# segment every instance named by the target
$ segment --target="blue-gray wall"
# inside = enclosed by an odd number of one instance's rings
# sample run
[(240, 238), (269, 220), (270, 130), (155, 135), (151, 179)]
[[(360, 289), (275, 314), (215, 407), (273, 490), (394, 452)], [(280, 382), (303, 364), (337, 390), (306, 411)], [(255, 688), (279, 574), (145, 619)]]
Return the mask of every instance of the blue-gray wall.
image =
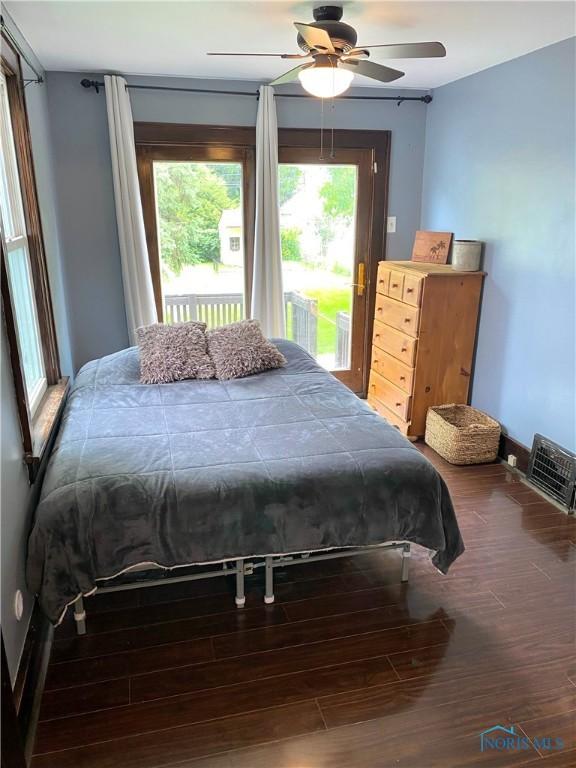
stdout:
[(530, 447), (534, 433), (540, 432), (566, 447), (575, 450), (575, 215), (575, 39), (573, 38), (437, 89), (427, 113), (425, 165), (422, 205), (422, 228), (453, 231), (456, 238), (486, 241), (484, 266), (486, 275), (471, 403), (497, 417), (512, 437)]
[[(2, 318), (0, 333), (0, 354), (1, 376), (0, 382), (1, 422), (0, 465), (1, 479), (1, 622), (10, 672), (14, 675), (19, 661), (34, 601), (26, 590), (24, 574), (26, 546), (36, 489), (31, 489), (23, 459), (23, 448), (4, 323)], [(28, 85), (25, 92), (31, 135), (38, 194), (57, 330), (62, 369), (64, 374), (70, 374), (72, 370), (68, 331), (68, 317), (64, 276), (61, 269), (61, 256), (55, 202), (53, 164), (47, 107), (47, 91), (45, 85)], [(20, 623), (16, 620), (13, 608), (14, 594), (18, 588), (24, 593), (24, 614)], [(3, 17), (30, 57), (34, 56), (3, 8)], [(30, 72), (24, 71), (26, 77), (32, 77)]]
[[(75, 370), (86, 361), (128, 346), (112, 183), (105, 98), (81, 87), (79, 83), (84, 74), (49, 72), (48, 77), (49, 106), (56, 168), (58, 204), (62, 214), (61, 239), (67, 279), (73, 288), (70, 292), (71, 342)], [(392, 131), (389, 214), (397, 216), (397, 232), (388, 236), (388, 258), (401, 259), (410, 257), (414, 233), (419, 225), (426, 111), (425, 104), (408, 102), (399, 107), (393, 102), (344, 101), (336, 104), (333, 120), (338, 128), (387, 129)], [(255, 126), (257, 101), (250, 97), (132, 90), (131, 97), (134, 120), (140, 121)], [(279, 126), (313, 128), (320, 126), (320, 103), (313, 99), (278, 99)], [(131, 77), (128, 82), (192, 87), (257, 91), (257, 83)], [(102, 74), (88, 76), (101, 80)], [(327, 114), (327, 126), (333, 117)], [(413, 90), (407, 95), (421, 95)]]
[(60, 217), (60, 238), (65, 276), (69, 286), (70, 343), (75, 372), (84, 362), (128, 346), (128, 342), (113, 188), (105, 97), (88, 92), (79, 85), (80, 76), (76, 74), (56, 74), (49, 72), (47, 76), (48, 100), (56, 180), (56, 199)]

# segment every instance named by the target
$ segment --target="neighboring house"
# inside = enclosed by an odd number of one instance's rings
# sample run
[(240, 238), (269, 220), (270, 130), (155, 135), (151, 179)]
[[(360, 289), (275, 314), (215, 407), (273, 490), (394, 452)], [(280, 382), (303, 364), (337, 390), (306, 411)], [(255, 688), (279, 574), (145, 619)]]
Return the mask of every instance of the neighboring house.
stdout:
[(282, 229), (294, 228), (300, 230), (299, 242), (303, 260), (331, 268), (336, 264), (345, 267), (350, 267), (353, 250), (354, 228), (347, 221), (333, 222), (329, 232), (322, 233), (322, 224), (326, 222), (320, 190), (328, 177), (324, 166), (302, 166), (303, 178), (299, 190), (280, 207), (280, 224)]
[(242, 224), (242, 211), (240, 207), (232, 209), (223, 209), (219, 224), (220, 250), (220, 260), (222, 264), (230, 266), (237, 266), (242, 267), (244, 262), (244, 254)]
[[(327, 179), (325, 166), (302, 166), (303, 177), (302, 183), (296, 193), (280, 206), (280, 230), (295, 229), (299, 231), (299, 242), (302, 260), (331, 268), (335, 265), (350, 267), (354, 244), (354, 226), (345, 221), (333, 221), (332, 226), (326, 233), (322, 233), (322, 224), (326, 221), (320, 189)], [(243, 261), (242, 215), (241, 208), (223, 210), (219, 225), (221, 263), (230, 266), (241, 266)]]

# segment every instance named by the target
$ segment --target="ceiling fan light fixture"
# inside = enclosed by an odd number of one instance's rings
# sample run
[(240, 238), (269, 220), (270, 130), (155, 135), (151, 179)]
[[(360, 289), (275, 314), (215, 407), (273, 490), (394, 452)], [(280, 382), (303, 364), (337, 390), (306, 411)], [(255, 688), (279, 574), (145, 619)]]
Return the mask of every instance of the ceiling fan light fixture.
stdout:
[(354, 73), (344, 69), (331, 65), (319, 66), (317, 63), (312, 66), (304, 69), (299, 72), (298, 77), (304, 89), (312, 95), (321, 98), (331, 98), (340, 95), (346, 91), (350, 86), (354, 77)]

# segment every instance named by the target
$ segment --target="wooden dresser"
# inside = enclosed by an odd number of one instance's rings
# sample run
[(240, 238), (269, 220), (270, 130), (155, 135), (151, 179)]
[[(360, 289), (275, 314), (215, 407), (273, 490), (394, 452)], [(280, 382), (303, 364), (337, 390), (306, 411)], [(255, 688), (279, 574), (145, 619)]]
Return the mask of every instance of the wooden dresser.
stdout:
[(473, 360), (481, 290), (484, 272), (456, 272), (449, 266), (404, 261), (398, 262), (379, 262), (371, 366), (367, 401), (380, 414), (407, 436), (415, 439), (424, 435), (427, 410), (430, 406), (449, 403), (467, 403)]

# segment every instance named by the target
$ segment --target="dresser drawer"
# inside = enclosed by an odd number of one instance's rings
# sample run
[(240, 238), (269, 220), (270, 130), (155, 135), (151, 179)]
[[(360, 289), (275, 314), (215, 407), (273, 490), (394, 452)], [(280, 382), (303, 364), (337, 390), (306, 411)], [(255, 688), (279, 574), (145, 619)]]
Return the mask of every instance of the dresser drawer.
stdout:
[(377, 294), (376, 299), (376, 305), (375, 318), (400, 331), (405, 332), (412, 336), (417, 336), (419, 321), (419, 310), (415, 307), (405, 304), (402, 302)]
[(388, 296), (401, 300), (403, 295), (404, 279), (405, 278), (404, 273), (394, 270), (390, 270), (390, 275), (388, 292)]
[(388, 409), (402, 420), (407, 421), (410, 414), (411, 396), (396, 387), (389, 381), (372, 370), (370, 374), (369, 387), (370, 394), (384, 404)]
[(378, 267), (377, 281), (376, 288), (377, 293), (386, 295), (388, 294), (390, 278), (390, 269), (385, 266), (384, 263), (380, 263)]
[(406, 274), (404, 278), (403, 294), (402, 297), (403, 301), (414, 306), (420, 306), (422, 293), (423, 281), (421, 277), (414, 275)]
[(417, 340), (406, 334), (403, 334), (377, 320), (374, 321), (373, 343), (381, 349), (393, 356), (402, 361), (410, 367), (414, 366), (416, 355)]
[(369, 394), (368, 393), (367, 401), (370, 406), (381, 416), (387, 420), (390, 424), (398, 429), (402, 434), (407, 435), (410, 426), (410, 422), (407, 422), (400, 418), (376, 398)]
[(383, 376), (408, 394), (412, 393), (414, 374), (414, 369), (406, 365), (377, 347), (373, 345), (372, 352), (372, 362), (371, 367), (379, 374)]

